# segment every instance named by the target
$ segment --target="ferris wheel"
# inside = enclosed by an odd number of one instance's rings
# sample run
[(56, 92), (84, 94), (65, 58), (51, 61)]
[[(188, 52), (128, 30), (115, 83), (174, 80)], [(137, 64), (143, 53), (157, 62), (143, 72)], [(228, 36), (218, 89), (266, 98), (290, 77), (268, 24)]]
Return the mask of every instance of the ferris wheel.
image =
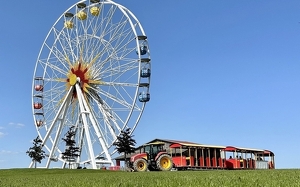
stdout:
[(150, 85), (151, 64), (149, 47), (147, 37), (140, 23), (133, 13), (125, 7), (110, 0), (82, 0), (70, 7), (59, 17), (50, 30), (43, 43), (38, 56), (34, 72), (32, 87), (33, 116), (37, 133), (43, 142), (43, 146), (47, 156), (44, 167), (49, 168), (52, 162), (61, 163), (64, 168), (67, 162), (61, 155), (66, 149), (66, 143), (62, 140), (71, 128), (76, 132), (73, 138), (80, 150), (79, 156), (73, 159), (73, 165), (88, 164), (91, 169), (99, 168), (99, 164), (109, 164), (113, 166), (112, 155), (115, 151), (113, 144), (122, 130), (130, 128), (132, 133), (138, 124), (146, 104), (150, 99), (149, 89)]

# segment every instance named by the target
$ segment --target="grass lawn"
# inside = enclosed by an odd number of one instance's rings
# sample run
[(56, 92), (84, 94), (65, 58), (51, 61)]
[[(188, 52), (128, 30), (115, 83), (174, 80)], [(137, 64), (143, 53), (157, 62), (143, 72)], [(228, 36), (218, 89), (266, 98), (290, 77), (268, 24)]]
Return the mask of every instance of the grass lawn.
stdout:
[(0, 170), (0, 187), (17, 187), (22, 186), (37, 187), (65, 187), (69, 186), (76, 187), (78, 186), (99, 187), (156, 187), (160, 186), (167, 187), (194, 187), (198, 186), (233, 187), (257, 186), (264, 187), (272, 186), (277, 187), (300, 187), (300, 170), (293, 169), (287, 170), (261, 170), (235, 171), (221, 170), (199, 171), (180, 171), (158, 172), (131, 172), (100, 170), (93, 170), (45, 169), (9, 169), (5, 170)]

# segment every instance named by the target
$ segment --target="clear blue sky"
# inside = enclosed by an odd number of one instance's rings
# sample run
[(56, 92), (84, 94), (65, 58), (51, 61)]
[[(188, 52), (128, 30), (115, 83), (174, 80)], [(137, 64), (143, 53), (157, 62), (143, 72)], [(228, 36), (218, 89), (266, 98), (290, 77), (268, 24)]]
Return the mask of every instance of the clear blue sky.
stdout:
[[(158, 1), (134, 0), (127, 1), (115, 0), (132, 11), (142, 23), (149, 40), (152, 61), (151, 100), (147, 105), (141, 120), (134, 134), (138, 145), (156, 138), (175, 139), (207, 144), (231, 145), (272, 150), (275, 154), (277, 168), (300, 168), (300, 160), (296, 158), (300, 155), (300, 77), (299, 73), (300, 69), (300, 1), (296, 0), (285, 1), (281, 0), (258, 1), (222, 0), (211, 1), (207, 0), (182, 1), (178, 2), (171, 0)], [(5, 1), (1, 2), (0, 57), (1, 70), (0, 135), (0, 168), (28, 167), (31, 159), (24, 153), (32, 145), (31, 141), (37, 134), (33, 125), (31, 94), (33, 73), (39, 50), (50, 28), (62, 13), (77, 1), (73, 0), (58, 1), (60, 0), (44, 1), (27, 0), (23, 2)]]

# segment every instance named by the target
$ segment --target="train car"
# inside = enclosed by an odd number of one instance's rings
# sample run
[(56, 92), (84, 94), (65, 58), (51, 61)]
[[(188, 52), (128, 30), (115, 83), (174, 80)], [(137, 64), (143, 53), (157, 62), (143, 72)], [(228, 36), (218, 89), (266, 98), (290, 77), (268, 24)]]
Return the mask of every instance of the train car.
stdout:
[(222, 146), (210, 145), (199, 144), (193, 143), (194, 144), (188, 143), (175, 143), (170, 145), (170, 154), (172, 157), (174, 165), (175, 168), (179, 170), (194, 169), (224, 169), (225, 160), (223, 154), (224, 156), (224, 151), (223, 151), (226, 147)]
[(274, 169), (275, 167), (275, 163), (274, 154), (272, 151), (259, 149), (245, 148), (231, 146), (227, 146), (224, 150), (225, 154), (230, 156), (226, 159), (225, 163), (226, 169)]

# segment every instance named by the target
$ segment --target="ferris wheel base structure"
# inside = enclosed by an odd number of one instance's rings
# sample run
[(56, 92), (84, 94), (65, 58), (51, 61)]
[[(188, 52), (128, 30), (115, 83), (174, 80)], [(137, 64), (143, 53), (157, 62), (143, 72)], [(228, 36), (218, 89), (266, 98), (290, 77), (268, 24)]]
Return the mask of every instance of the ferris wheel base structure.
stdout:
[[(42, 142), (43, 149), (46, 153), (46, 157), (40, 165), (44, 168), (61, 167), (79, 168), (83, 166), (93, 169), (97, 169), (102, 165), (115, 166), (111, 156), (117, 153), (113, 145), (117, 138), (124, 129), (130, 128), (132, 134), (141, 118), (146, 104), (150, 99), (151, 60), (148, 39), (140, 23), (134, 14), (125, 7), (110, 0), (81, 0), (66, 10), (57, 20), (51, 28), (44, 41), (38, 56), (34, 72), (32, 87), (32, 108), (36, 131)], [(75, 135), (71, 138), (79, 149), (75, 155), (66, 159), (65, 155), (70, 149), (65, 140), (67, 135), (71, 130)], [(31, 162), (30, 167), (34, 167), (35, 163)]]

